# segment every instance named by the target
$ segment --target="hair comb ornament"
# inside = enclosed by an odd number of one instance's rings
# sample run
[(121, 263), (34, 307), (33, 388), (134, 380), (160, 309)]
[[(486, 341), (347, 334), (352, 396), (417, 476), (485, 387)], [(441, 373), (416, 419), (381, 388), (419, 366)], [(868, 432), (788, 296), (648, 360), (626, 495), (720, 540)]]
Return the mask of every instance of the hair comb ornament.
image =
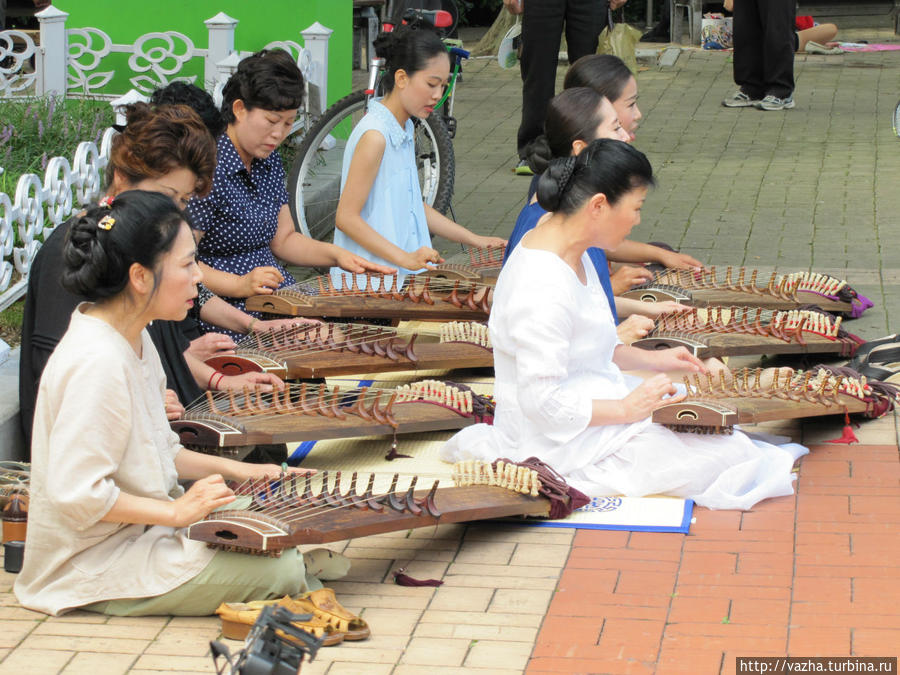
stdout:
[(98, 228), (106, 231), (110, 231), (114, 225), (116, 221), (112, 216), (106, 215), (98, 223)]
[(107, 195), (102, 198), (98, 203), (99, 207), (112, 208), (114, 200), (114, 196)]

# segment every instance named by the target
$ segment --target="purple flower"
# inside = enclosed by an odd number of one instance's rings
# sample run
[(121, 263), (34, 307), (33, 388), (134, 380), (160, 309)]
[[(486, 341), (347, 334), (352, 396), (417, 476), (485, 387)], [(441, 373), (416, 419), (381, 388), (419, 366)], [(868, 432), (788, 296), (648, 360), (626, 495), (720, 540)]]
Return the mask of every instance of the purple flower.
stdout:
[(53, 116), (55, 111), (57, 101), (56, 97), (50, 97), (48, 105), (48, 109), (47, 114), (48, 121), (52, 121)]
[(38, 120), (38, 136), (39, 140), (41, 140), (44, 134), (44, 128), (43, 121), (39, 119)]
[(41, 157), (41, 169), (45, 171), (48, 161), (47, 154), (48, 153), (44, 152)]

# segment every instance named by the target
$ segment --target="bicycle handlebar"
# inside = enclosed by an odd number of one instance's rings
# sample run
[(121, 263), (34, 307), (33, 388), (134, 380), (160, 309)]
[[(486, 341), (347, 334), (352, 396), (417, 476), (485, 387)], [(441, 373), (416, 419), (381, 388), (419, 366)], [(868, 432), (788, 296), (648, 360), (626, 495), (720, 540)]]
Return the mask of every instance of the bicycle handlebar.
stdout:
[[(400, 18), (400, 23), (413, 26), (423, 23), (427, 24), (435, 28), (450, 28), (453, 24), (453, 18), (451, 14), (445, 10), (429, 10), (410, 8), (405, 10)], [(385, 32), (392, 32), (397, 25), (396, 18), (395, 19), (384, 22), (382, 27)]]

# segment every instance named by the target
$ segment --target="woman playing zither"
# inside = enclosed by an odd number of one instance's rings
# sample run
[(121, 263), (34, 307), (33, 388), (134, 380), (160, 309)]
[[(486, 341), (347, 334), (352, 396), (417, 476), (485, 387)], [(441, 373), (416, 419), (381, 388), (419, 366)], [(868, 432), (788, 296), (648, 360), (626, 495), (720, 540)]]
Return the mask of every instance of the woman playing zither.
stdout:
[[(93, 206), (71, 224), (65, 245), (62, 283), (72, 294), (90, 299), (76, 308), (68, 329), (47, 363), (38, 392), (33, 434), (29, 528), (23, 569), (16, 580), (15, 593), (25, 607), (55, 615), (77, 607), (115, 615), (171, 614), (204, 615), (213, 613), (220, 603), (294, 594), (319, 586), (316, 580), (306, 576), (303, 559), (294, 548), (280, 558), (257, 559), (235, 553), (213, 551), (185, 537), (183, 528), (235, 499), (224, 479), (242, 480), (280, 474), (279, 466), (247, 464), (185, 450), (168, 426), (163, 399), (165, 380), (158, 355), (145, 329), (151, 320), (181, 321), (193, 303), (202, 276), (195, 259), (195, 244), (183, 215), (169, 197), (154, 192), (132, 191), (120, 194), (110, 206)], [(196, 481), (186, 492), (177, 484), (179, 479)]]

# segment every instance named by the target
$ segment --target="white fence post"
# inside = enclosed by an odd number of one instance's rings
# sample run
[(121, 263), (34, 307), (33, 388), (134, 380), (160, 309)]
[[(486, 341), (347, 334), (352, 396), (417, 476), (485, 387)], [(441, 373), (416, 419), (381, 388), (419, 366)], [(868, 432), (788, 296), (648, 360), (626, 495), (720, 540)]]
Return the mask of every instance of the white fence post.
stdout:
[(65, 23), (69, 15), (52, 5), (35, 14), (40, 24), (40, 48), (43, 53), (42, 63), (42, 72), (38, 82), (40, 89), (36, 94), (53, 94), (65, 96), (67, 88), (67, 76), (68, 48)]
[(126, 94), (110, 101), (113, 110), (116, 117), (115, 123), (123, 127), (127, 122), (124, 110), (124, 107), (130, 104), (142, 102), (147, 103), (151, 99), (134, 89), (130, 89)]
[(220, 75), (218, 64), (234, 51), (234, 39), (235, 27), (239, 21), (221, 12), (204, 22), (208, 29), (208, 48), (204, 63), (204, 88), (208, 91), (213, 91)]
[(321, 108), (318, 112), (323, 112), (327, 107), (328, 48), (328, 43), (333, 30), (323, 26), (320, 22), (316, 22), (301, 32), (304, 42), (304, 47), (309, 51), (311, 59), (310, 78), (310, 87), (318, 87), (318, 97)]

